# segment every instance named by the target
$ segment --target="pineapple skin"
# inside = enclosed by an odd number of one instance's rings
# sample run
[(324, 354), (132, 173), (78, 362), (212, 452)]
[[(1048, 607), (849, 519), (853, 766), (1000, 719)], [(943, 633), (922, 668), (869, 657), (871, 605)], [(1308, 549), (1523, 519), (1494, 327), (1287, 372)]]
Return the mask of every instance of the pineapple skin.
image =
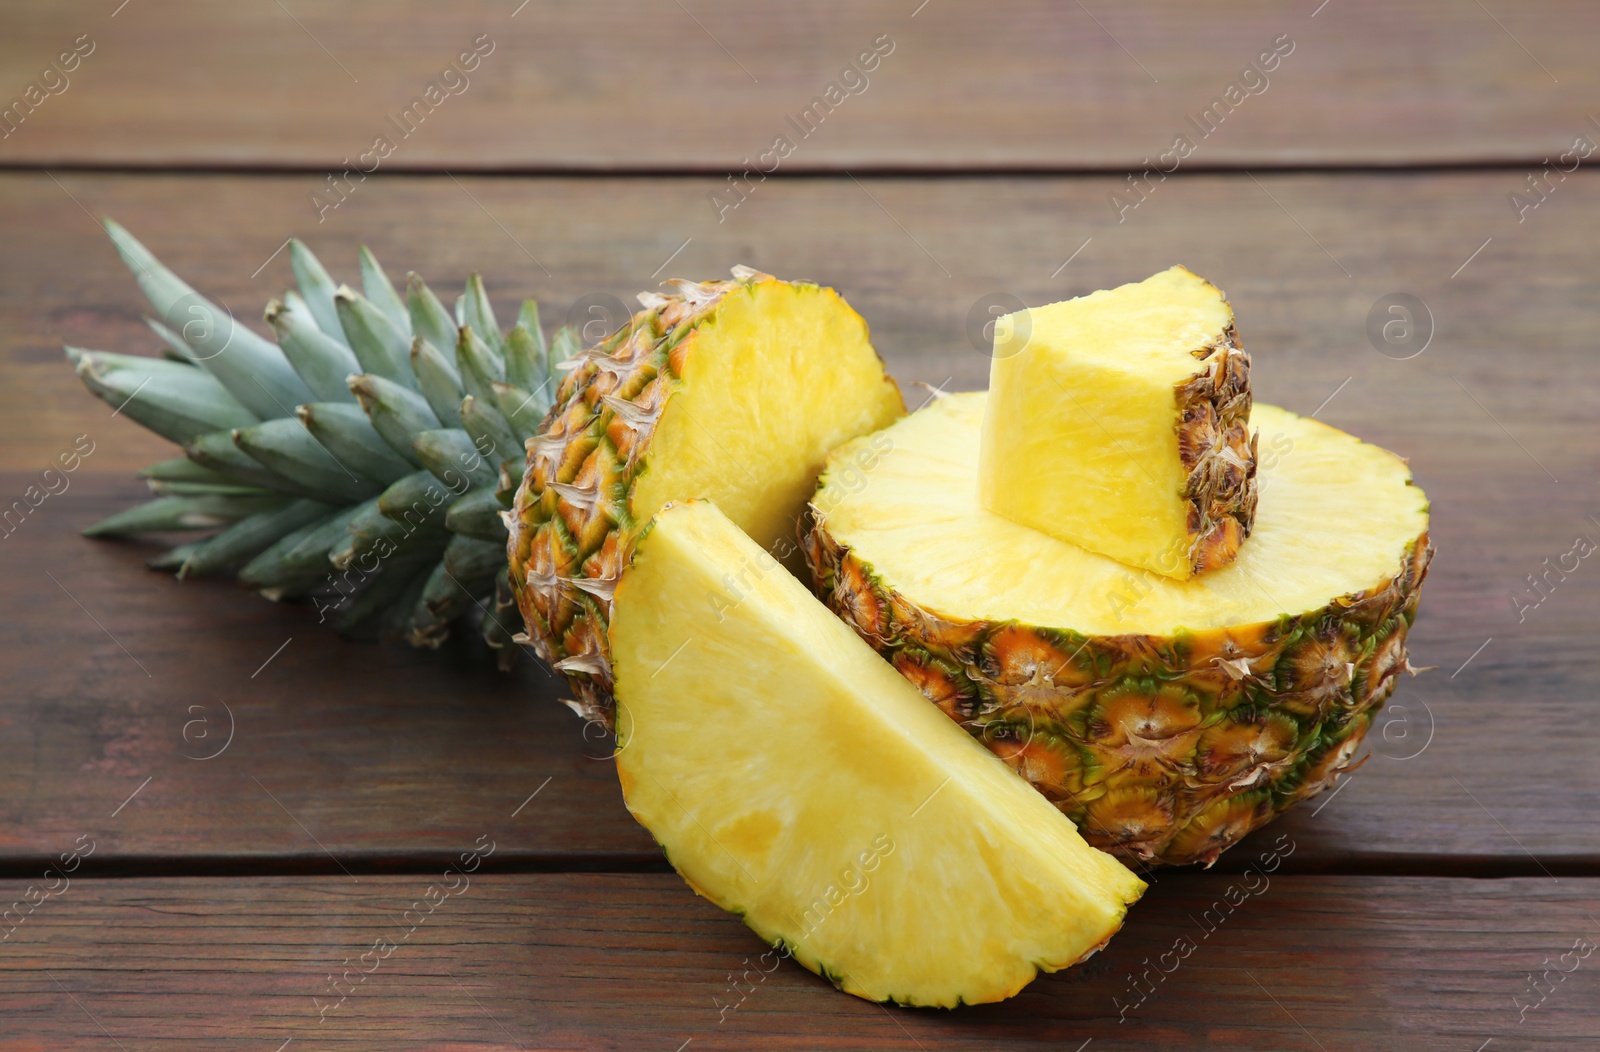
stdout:
[(1191, 543), (1186, 556), (1191, 575), (1230, 564), (1252, 529), (1258, 500), (1256, 479), (1257, 435), (1248, 429), (1251, 405), (1250, 358), (1240, 347), (1236, 329), (1230, 324), (1214, 353), (1214, 364), (1175, 391), (1179, 420), (1177, 431), (1180, 460), (1187, 477), (1183, 497), (1189, 503), (1187, 528)]
[(695, 298), (679, 293), (636, 313), (627, 325), (575, 359), (578, 367), (561, 382), (551, 411), (528, 446), (527, 467), (507, 517), (510, 581), (537, 656), (565, 675), (575, 696), (568, 704), (581, 718), (612, 728), (614, 685), (607, 632), (615, 589), (643, 525), (632, 520), (626, 497), (671, 388), (683, 369), (682, 355), (674, 355), (683, 339), (736, 282), (701, 284)]
[(1296, 617), (1168, 637), (1144, 635), (1093, 636), (1010, 621), (952, 621), (928, 611), (883, 583), (870, 567), (832, 536), (813, 505), (802, 545), (822, 600), (944, 712), (978, 738), (1075, 822), (1087, 842), (1125, 860), (1172, 865), (1213, 863), (1223, 851), (1288, 808), (1332, 785), (1346, 770), (1401, 671), (1410, 669), (1405, 643), (1434, 550), (1425, 531), (1414, 541), (1388, 581)]

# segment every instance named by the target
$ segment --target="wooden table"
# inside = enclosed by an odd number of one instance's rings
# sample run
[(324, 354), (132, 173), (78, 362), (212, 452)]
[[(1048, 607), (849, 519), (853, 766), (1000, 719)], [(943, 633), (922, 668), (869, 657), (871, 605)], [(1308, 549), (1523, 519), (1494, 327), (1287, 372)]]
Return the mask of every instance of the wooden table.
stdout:
[[(1491, 1049), (1600, 1047), (1600, 849), (1599, 568), (1552, 575), (1535, 607), (1528, 585), (1582, 536), (1600, 541), (1600, 283), (1600, 185), (1573, 140), (1600, 142), (1600, 18), (1578, 0), (1180, 4), (1174, 0), (842, 3), (464, 3), (79, 3), (14, 5), (0, 39), (0, 102), (43, 76), (58, 87), (0, 142), (0, 492), (8, 503), (81, 434), (95, 443), (84, 467), (0, 543), (0, 901), (23, 901), (64, 853), (81, 861), (0, 945), (0, 1050), (83, 1048), (419, 1049), (1008, 1048)], [(983, 385), (988, 363), (963, 334), (972, 304), (996, 292), (1045, 303), (1184, 263), (1226, 288), (1255, 361), (1258, 399), (1309, 413), (1405, 454), (1432, 499), (1437, 557), (1415, 634), (1413, 661), (1436, 669), (1403, 684), (1372, 733), (1366, 766), (1202, 872), (1164, 871), (1111, 946), (1079, 970), (1041, 978), (1010, 1003), (946, 1012), (884, 1008), (847, 997), (788, 962), (741, 995), (729, 985), (762, 948), (740, 923), (693, 896), (623, 809), (606, 748), (559, 704), (557, 684), (531, 658), (500, 675), (470, 643), (427, 654), (338, 639), (300, 608), (145, 571), (140, 545), (85, 541), (75, 531), (141, 494), (132, 470), (170, 450), (81, 391), (60, 344), (153, 353), (136, 289), (92, 218), (111, 215), (245, 321), (289, 279), (283, 239), (299, 234), (346, 276), (363, 241), (389, 266), (453, 286), (477, 268), (505, 308), (533, 293), (553, 318), (590, 293), (626, 297), (666, 276), (715, 277), (736, 261), (836, 285), (867, 318), (895, 375), (955, 390)], [(463, 850), (494, 845), (473, 884), (411, 932), (403, 913)], [(488, 54), (408, 139), (388, 125), (458, 53)], [(788, 124), (875, 43), (886, 55), (807, 138)], [(1369, 334), (1397, 292), (1426, 304), (1426, 334), (1393, 345)], [(734, 208), (727, 181), (783, 134), (796, 148)], [(383, 134), (397, 147), (334, 208), (324, 187)], [(383, 937), (401, 948), (350, 990), (346, 965)], [(1181, 136), (1194, 146), (1171, 176), (1139, 175)], [(1155, 970), (1179, 936), (1199, 945), (1171, 974)], [(1292, 851), (1266, 886), (1248, 873), (1274, 851)], [(1196, 919), (1250, 887), (1221, 925)], [(49, 60), (79, 48), (64, 89)], [(1275, 69), (1240, 73), (1276, 46)]]

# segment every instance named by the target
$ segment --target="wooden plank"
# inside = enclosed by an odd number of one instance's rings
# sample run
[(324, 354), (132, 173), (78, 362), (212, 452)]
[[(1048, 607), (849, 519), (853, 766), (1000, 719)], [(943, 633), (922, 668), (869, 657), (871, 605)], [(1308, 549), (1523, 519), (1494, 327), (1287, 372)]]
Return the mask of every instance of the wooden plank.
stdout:
[[(1600, 181), (1575, 174), (1520, 224), (1505, 203), (1508, 176), (1491, 172), (1429, 175), (1201, 177), (1166, 182), (1119, 225), (1105, 207), (1114, 179), (812, 180), (764, 185), (721, 226), (702, 214), (707, 180), (405, 179), (376, 183), (351, 199), (313, 241), (342, 274), (362, 233), (386, 262), (453, 282), (478, 265), (508, 314), (516, 292), (539, 292), (552, 318), (592, 291), (623, 297), (660, 275), (712, 276), (734, 260), (835, 283), (867, 317), (895, 374), (957, 389), (982, 385), (988, 361), (967, 344), (962, 325), (975, 301), (997, 290), (1037, 303), (1136, 278), (1179, 260), (1216, 280), (1233, 298), (1262, 399), (1310, 413), (1408, 455), (1433, 503), (1438, 554), (1414, 640), (1414, 663), (1440, 669), (1403, 683), (1372, 760), (1339, 791), (1288, 817), (1300, 867), (1573, 872), (1600, 863), (1590, 831), (1600, 799), (1599, 730), (1586, 714), (1600, 682), (1591, 652), (1600, 594), (1580, 569), (1520, 620), (1512, 599), (1582, 532), (1600, 538), (1588, 484), (1600, 366), (1592, 352)], [(533, 866), (579, 857), (637, 866), (659, 857), (621, 809), (607, 764), (585, 759), (580, 724), (550, 702), (532, 665), (510, 681), (472, 668), (470, 654), (414, 655), (333, 641), (302, 610), (144, 573), (138, 551), (71, 535), (136, 492), (86, 474), (0, 547), (8, 608), (31, 612), (3, 626), (5, 741), (15, 759), (0, 770), (7, 857), (34, 860), (86, 828), (106, 831), (109, 853), (131, 860), (293, 857), (294, 865), (332, 867), (305, 830), (356, 869), (436, 856), (466, 830), (492, 828), (547, 776), (553, 779), (506, 848)], [(0, 391), (0, 450), (13, 495), (80, 432), (99, 442), (85, 472), (124, 473), (168, 451), (85, 395), (59, 358), (58, 341), (149, 351), (133, 284), (78, 204), (120, 217), (176, 267), (246, 316), (287, 278), (281, 239), (300, 225), (304, 177), (147, 177), (10, 175), (0, 178), (0, 209), (12, 248), (0, 262), (0, 353), (12, 382)], [(1376, 352), (1364, 332), (1371, 305), (1398, 290), (1427, 302), (1438, 330), (1426, 352), (1403, 362)], [(239, 698), (244, 728), (227, 756), (207, 764), (183, 757), (185, 706)], [(111, 823), (108, 813), (152, 773), (153, 783)], [(296, 642), (252, 682), (248, 676), (291, 635)], [(154, 673), (145, 678), (85, 610)], [(249, 779), (277, 790), (303, 831)], [(49, 568), (85, 609), (35, 570)]]
[[(120, 871), (373, 871), (444, 859), (466, 830), (491, 829), (503, 840), (503, 857), (523, 866), (660, 866), (659, 852), (622, 808), (604, 738), (555, 703), (562, 690), (529, 658), (508, 676), (494, 672), (479, 645), (453, 645), (438, 653), (340, 640), (305, 607), (271, 604), (219, 582), (181, 582), (142, 569), (151, 547), (81, 539), (75, 530), (138, 498), (138, 485), (86, 474), (44, 504), (5, 540), (0, 586), (6, 606), (29, 614), (0, 624), (0, 725), (10, 761), (0, 769), (0, 865), (19, 873), (87, 829)], [(1336, 794), (1310, 802), (1257, 839), (1286, 830), (1302, 844), (1294, 868), (1440, 872), (1592, 872), (1597, 863), (1587, 815), (1594, 737), (1575, 716), (1600, 683), (1573, 638), (1528, 633), (1482, 655), (1454, 682), (1439, 672), (1406, 683), (1373, 734), (1374, 756)], [(1452, 648), (1485, 620), (1467, 603), (1445, 599), (1429, 604), (1416, 636), (1420, 662)], [(1461, 579), (1460, 560), (1442, 558), (1433, 587), (1467, 592), (1493, 584)], [(29, 476), (5, 473), (6, 492), (20, 493)], [(1530, 710), (1543, 715), (1518, 731)]]
[(183, 582), (142, 568), (150, 546), (91, 542), (74, 535), (79, 525), (137, 497), (137, 486), (85, 478), (45, 504), (7, 539), (3, 576), (8, 605), (29, 614), (0, 625), (4, 740), (9, 759), (0, 773), (0, 857), (19, 867), (88, 830), (101, 845), (100, 858), (131, 860), (146, 869), (386, 868), (404, 859), (453, 857), (461, 829), (480, 825), (501, 840), (503, 857), (541, 866), (647, 863), (661, 857), (622, 806), (607, 742), (556, 703), (555, 677), (530, 656), (503, 675), (477, 639), (434, 652), (344, 640), (302, 606), (272, 604), (221, 582)]
[[(0, 49), (0, 101), (8, 108), (37, 80), (38, 109), (0, 143), (0, 164), (342, 168), (353, 163), (393, 170), (732, 170), (787, 135), (794, 145), (781, 170), (1129, 168), (1191, 136), (1187, 166), (1537, 162), (1568, 147), (1594, 103), (1600, 20), (1582, 0), (1473, 4), (1442, 0), (1402, 5), (1366, 0), (1284, 5), (1261, 0), (1198, 7), (1175, 0), (1085, 3), (882, 0), (773, 7), (717, 0), (589, 6), (554, 2), (356, 3), (325, 10), (306, 4), (214, 5), (199, 0), (126, 6), (29, 0), (16, 8)], [(785, 121), (801, 114), (836, 81), (837, 110), (806, 136)], [(1229, 101), (1238, 105), (1207, 137), (1189, 127), (1219, 98)], [(64, 80), (43, 70), (79, 40), (86, 53)], [(421, 123), (402, 115), (432, 82), (439, 107)], [(886, 53), (863, 79), (840, 71), (876, 44)], [(440, 72), (476, 42), (486, 52), (465, 75)], [(1285, 52), (1264, 75), (1247, 69), (1275, 44)], [(381, 135), (392, 147), (361, 162)]]
[[(318, 183), (303, 176), (239, 177), (0, 174), (0, 205), (10, 249), (0, 263), (0, 357), (17, 381), (0, 391), (1, 468), (41, 467), (76, 431), (107, 415), (61, 364), (60, 343), (153, 353), (157, 344), (138, 320), (145, 302), (89, 213), (116, 217), (244, 323), (260, 327), (258, 310), (291, 279), (282, 244), (290, 233), (307, 238), (339, 276), (353, 276), (355, 247), (364, 239), (396, 274), (414, 266), (441, 287), (457, 286), (470, 270), (482, 270), (503, 314), (526, 294), (540, 297), (547, 320), (561, 320), (595, 294), (629, 302), (635, 292), (669, 276), (713, 277), (737, 261), (833, 283), (863, 312), (896, 376), (964, 389), (984, 384), (988, 361), (969, 345), (963, 325), (976, 300), (998, 292), (1035, 304), (1140, 277), (1179, 259), (1215, 278), (1235, 303), (1263, 399), (1310, 413), (1351, 376), (1323, 417), (1410, 454), (1425, 442), (1456, 450), (1469, 428), (1495, 434), (1462, 469), (1516, 478), (1540, 466), (1573, 478), (1588, 463), (1570, 428), (1592, 418), (1583, 380), (1593, 374), (1584, 328), (1599, 299), (1584, 274), (1600, 260), (1600, 182), (1581, 169), (1520, 218), (1507, 199), (1524, 181), (1505, 172), (1173, 177), (1120, 217), (1110, 197), (1124, 182), (1112, 177), (767, 182), (718, 222), (711, 179), (387, 179), (368, 182), (319, 225), (305, 202)], [(1428, 302), (1437, 332), (1429, 351), (1407, 362), (1374, 352), (1364, 328), (1379, 296), (1407, 290)], [(133, 468), (171, 448), (123, 426), (120, 439), (95, 457), (99, 469)], [(1517, 437), (1507, 439), (1473, 396)]]
[[(1459, 1050), (1492, 1047), (1571, 1049), (1591, 1039), (1599, 1003), (1600, 881), (1287, 877), (1256, 874), (1175, 878), (1153, 888), (1106, 950), (1077, 970), (1039, 978), (1012, 1002), (947, 1011), (884, 1008), (844, 995), (790, 961), (760, 957), (764, 947), (739, 921), (697, 898), (673, 875), (450, 876), (448, 894), (439, 875), (337, 878), (75, 880), (58, 897), (45, 900), (0, 949), (0, 1008), (8, 1022), (0, 1047), (214, 1047), (439, 1048), (1124, 1049), (1210, 1045), (1241, 1049)], [(443, 904), (405, 914), (434, 880)], [(24, 892), (25, 884), (7, 882), (6, 901)]]

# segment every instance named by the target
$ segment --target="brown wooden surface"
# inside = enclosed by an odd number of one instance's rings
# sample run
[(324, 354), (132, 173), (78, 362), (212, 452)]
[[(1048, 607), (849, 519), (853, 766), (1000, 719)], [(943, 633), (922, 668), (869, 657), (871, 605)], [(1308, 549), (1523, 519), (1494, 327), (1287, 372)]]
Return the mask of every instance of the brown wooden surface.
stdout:
[[(530, 657), (502, 675), (480, 643), (427, 652), (341, 639), (302, 605), (275, 605), (221, 582), (180, 582), (141, 565), (157, 549), (135, 543), (98, 543), (76, 536), (78, 526), (138, 497), (138, 486), (100, 476), (81, 476), (7, 538), (0, 575), (9, 608), (28, 612), (0, 626), (8, 761), (0, 769), (0, 864), (24, 873), (92, 825), (102, 861), (152, 868), (271, 869), (405, 868), (419, 858), (452, 859), (463, 827), (491, 829), (502, 844), (499, 858), (549, 866), (580, 855), (588, 865), (660, 863), (659, 850), (622, 807), (609, 746), (555, 701), (554, 678)], [(28, 476), (5, 475), (19, 493)]]
[[(463, 645), (432, 654), (339, 639), (304, 606), (275, 605), (219, 582), (182, 582), (144, 569), (145, 545), (80, 539), (76, 529), (138, 498), (138, 485), (86, 473), (62, 496), (51, 498), (0, 546), (0, 590), (7, 608), (27, 612), (0, 625), (0, 667), (8, 760), (0, 769), (0, 868), (24, 873), (82, 830), (95, 829), (102, 863), (120, 872), (393, 869), (450, 857), (463, 829), (493, 829), (503, 842), (501, 860), (532, 867), (659, 867), (660, 853), (622, 807), (606, 743), (556, 702), (558, 687), (530, 657), (508, 676), (493, 671), (478, 647)], [(1594, 591), (1575, 588), (1518, 625), (1499, 593), (1517, 559), (1537, 564), (1542, 538), (1515, 540), (1502, 518), (1447, 511), (1471, 498), (1434, 490), (1441, 548), (1415, 637), (1415, 661), (1446, 666), (1403, 684), (1373, 737), (1373, 755), (1336, 795), (1311, 801), (1256, 839), (1287, 831), (1301, 844), (1291, 869), (1488, 874), (1593, 871), (1600, 863), (1593, 831), (1598, 732), (1585, 715), (1600, 681), (1571, 627), (1595, 619)], [(1514, 543), (1485, 573), (1464, 552)], [(1452, 681), (1449, 674), (1490, 635), (1497, 639)], [(0, 480), (19, 493), (30, 476), (7, 472)], [(202, 761), (226, 740), (230, 711), (235, 734), (222, 755)], [(1251, 851), (1248, 843), (1219, 864), (1232, 869)], [(510, 813), (548, 779), (548, 785), (513, 819)], [(1529, 503), (1554, 495), (1516, 488)], [(112, 819), (110, 814), (149, 778), (149, 783)]]
[[(0, 44), (0, 100), (18, 97), (53, 57), (84, 33), (96, 43), (65, 89), (0, 145), (0, 165), (293, 166), (324, 170), (358, 156), (457, 54), (482, 34), (495, 44), (467, 84), (386, 158), (385, 169), (684, 169), (724, 172), (789, 133), (798, 147), (782, 164), (789, 171), (870, 168), (1129, 167), (1166, 149), (1250, 61), (1284, 35), (1295, 47), (1256, 94), (1185, 162), (1198, 166), (1536, 162), (1567, 147), (1596, 103), (1598, 29), (1584, 0), (1437, 0), (1399, 5), (1370, 0), (1190, 4), (1177, 0), (1003, 0), (885, 0), (796, 4), (723, 0), (593, 5), (538, 0), (453, 3), (174, 3), (30, 0), (10, 6)], [(849, 61), (884, 34), (895, 44), (866, 87), (804, 141), (783, 120), (808, 106)]]
[[(1205, 177), (1170, 186), (1119, 225), (1097, 213), (1110, 179), (876, 180), (872, 187), (818, 179), (763, 188), (728, 225), (702, 224), (670, 271), (701, 276), (734, 259), (834, 282), (873, 323), (876, 339), (900, 380), (980, 387), (988, 361), (964, 343), (962, 319), (977, 295), (1003, 289), (1033, 302), (1113, 284), (1181, 259), (1229, 290), (1255, 361), (1258, 397), (1310, 413), (1333, 394), (1321, 417), (1407, 455), (1433, 502), (1437, 556), (1414, 639), (1414, 663), (1439, 669), (1403, 683), (1371, 761), (1324, 807), (1321, 799), (1287, 819), (1305, 843), (1300, 866), (1432, 872), (1535, 872), (1600, 864), (1591, 817), (1600, 800), (1599, 731), (1586, 714), (1600, 680), (1590, 654), (1600, 598), (1580, 573), (1520, 623), (1510, 597), (1581, 531), (1600, 537), (1590, 480), (1597, 379), (1589, 328), (1598, 181), (1575, 177), (1521, 228), (1501, 212), (1502, 173), (1444, 175)], [(637, 867), (660, 858), (621, 807), (600, 741), (587, 743), (531, 660), (509, 681), (479, 668), (467, 652), (419, 655), (333, 640), (302, 607), (276, 607), (223, 586), (183, 584), (141, 570), (142, 549), (76, 538), (74, 531), (138, 495), (137, 485), (118, 477), (168, 449), (85, 395), (59, 357), (59, 342), (146, 350), (136, 290), (78, 203), (119, 218), (241, 314), (287, 279), (282, 255), (251, 279), (292, 220), (297, 177), (71, 176), (62, 183), (20, 173), (0, 178), (15, 240), (4, 262), (1, 342), (20, 382), (0, 393), (9, 426), (6, 467), (24, 472), (86, 432), (99, 444), (77, 484), (4, 542), (2, 589), (28, 617), (10, 622), (1, 660), (38, 751), (4, 768), (11, 859), (33, 859), (85, 819), (112, 808), (146, 776), (160, 774), (109, 835), (107, 853), (130, 860), (273, 858), (272, 865), (329, 866), (318, 846), (250, 780), (285, 788), (288, 811), (348, 865), (386, 866), (434, 849), (462, 826), (497, 821), (548, 775), (553, 780), (507, 847), (536, 866), (579, 855)], [(699, 180), (539, 180), (406, 178), (379, 185), (316, 244), (333, 261), (351, 257), (356, 229), (397, 269), (425, 256), (442, 279), (481, 265), (508, 311), (515, 291), (545, 295), (556, 311), (589, 289), (624, 295), (673, 251), (661, 234), (702, 191)], [(1367, 307), (1388, 290), (1409, 290), (1429, 301), (1439, 332), (1420, 357), (1396, 362), (1376, 353), (1363, 335)], [(190, 762), (181, 734), (190, 703), (241, 706), (238, 741), (218, 761)], [(548, 278), (476, 208), (475, 197), (551, 270)], [(1049, 275), (1085, 236), (1095, 239), (1056, 280)], [(249, 674), (291, 635), (296, 641), (253, 681)], [(1449, 276), (1486, 236), (1495, 240), (1453, 280)], [(42, 573), (47, 567), (95, 620)], [(1299, 231), (1268, 193), (1315, 235)]]
[[(467, 1049), (938, 1048), (1563, 1049), (1594, 1047), (1600, 956), (1585, 958), (1541, 1003), (1529, 980), (1600, 929), (1596, 695), (1600, 599), (1587, 562), (1520, 620), (1512, 600), (1581, 534), (1597, 540), (1599, 183), (1585, 163), (1518, 215), (1530, 172), (1596, 128), (1598, 19), (1577, 0), (1179, 4), (1170, 0), (784, 4), (352, 4), (28, 3), (9, 10), (0, 38), (0, 111), (81, 33), (96, 43), (70, 81), (0, 145), (0, 261), (0, 504), (18, 495), (81, 433), (97, 444), (83, 468), (0, 545), (0, 900), (22, 900), (64, 850), (95, 844), (71, 883), (0, 942), (0, 1052), (64, 1048)], [(154, 353), (135, 286), (93, 221), (111, 215), (248, 325), (289, 277), (283, 239), (301, 235), (345, 278), (363, 239), (389, 267), (451, 287), (481, 269), (503, 314), (532, 293), (553, 323), (584, 295), (630, 296), (664, 277), (714, 277), (736, 261), (836, 285), (865, 316), (895, 376), (958, 390), (983, 386), (988, 364), (962, 330), (974, 302), (1001, 292), (1037, 305), (1186, 263), (1228, 291), (1253, 360), (1257, 394), (1402, 452), (1432, 499), (1436, 558), (1413, 639), (1413, 663), (1439, 667), (1399, 686), (1360, 771), (1224, 856), (1213, 874), (1163, 872), (1105, 953), (1000, 1005), (932, 1013), (872, 1007), (785, 962), (720, 1023), (715, 1002), (761, 947), (737, 921), (691, 895), (623, 808), (605, 743), (555, 702), (557, 686), (530, 658), (501, 676), (472, 642), (429, 653), (339, 640), (303, 608), (145, 571), (146, 546), (80, 539), (76, 530), (141, 495), (133, 470), (171, 450), (85, 394), (62, 360), (61, 343)], [(320, 221), (311, 194), (480, 33), (496, 48), (447, 103)], [(721, 218), (710, 196), (880, 34), (896, 49), (782, 167)], [(497, 846), (481, 872), (319, 1027), (314, 994), (378, 937), (480, 836)], [(1136, 207), (1123, 172), (1161, 149), (1280, 33), (1296, 43), (1269, 82)], [(1383, 356), (1366, 335), (1374, 302), (1397, 291), (1422, 298), (1436, 327), (1427, 351), (1405, 361)], [(1182, 936), (1200, 946), (1123, 1024), (1114, 999)], [(1211, 935), (1196, 920), (1283, 842), (1294, 854)]]
[[(1426, 484), (1441, 471), (1498, 480), (1476, 495), (1509, 510), (1516, 495), (1497, 491), (1547, 467), (1565, 489), (1581, 482), (1596, 437), (1590, 315), (1600, 301), (1592, 276), (1600, 266), (1600, 180), (1580, 168), (1520, 224), (1507, 196), (1524, 185), (1521, 172), (1214, 175), (1168, 180), (1120, 222), (1108, 196), (1124, 183), (1114, 176), (869, 180), (822, 178), (764, 183), (720, 225), (707, 197), (720, 181), (695, 177), (641, 179), (408, 177), (369, 181), (320, 226), (305, 200), (318, 182), (303, 175), (246, 176), (1, 173), (0, 352), (17, 381), (0, 390), (1, 468), (41, 466), (72, 430), (108, 416), (61, 363), (60, 343), (154, 353), (156, 342), (139, 320), (145, 302), (91, 215), (117, 218), (178, 272), (260, 329), (261, 307), (291, 279), (283, 240), (301, 235), (340, 276), (353, 279), (356, 247), (365, 241), (397, 275), (414, 268), (444, 288), (481, 269), (503, 315), (533, 294), (554, 322), (580, 297), (599, 292), (625, 299), (669, 276), (713, 278), (735, 261), (835, 285), (864, 316), (896, 377), (965, 389), (986, 384), (988, 359), (968, 345), (962, 325), (975, 299), (999, 291), (1036, 304), (1139, 278), (1179, 260), (1213, 278), (1233, 300), (1245, 345), (1255, 357), (1259, 399), (1309, 413), (1351, 377), (1320, 417), (1413, 457)], [(1376, 299), (1397, 290), (1424, 298), (1438, 327), (1431, 347), (1412, 361), (1394, 361), (1375, 352), (1363, 330)], [(121, 424), (93, 467), (131, 470), (172, 447)]]
[[(1436, 1050), (1592, 1048), (1600, 995), (1600, 887), (1594, 879), (1476, 881), (1441, 879), (1293, 877), (1231, 878), (1222, 875), (1173, 877), (1152, 889), (1108, 948), (1079, 969), (1039, 978), (1012, 1002), (949, 1011), (889, 1009), (843, 995), (792, 962), (760, 957), (765, 947), (736, 919), (712, 909), (672, 875), (487, 875), (494, 858), (420, 924), (404, 913), (441, 874), (377, 877), (79, 880), (39, 907), (0, 948), (0, 1048), (220, 1048), (459, 1049), (1084, 1049)], [(1149, 971), (1142, 1003), (1131, 981)], [(4, 882), (5, 900), (28, 885)], [(329, 994), (331, 973), (347, 997)], [(1547, 994), (1530, 993), (1530, 972)]]

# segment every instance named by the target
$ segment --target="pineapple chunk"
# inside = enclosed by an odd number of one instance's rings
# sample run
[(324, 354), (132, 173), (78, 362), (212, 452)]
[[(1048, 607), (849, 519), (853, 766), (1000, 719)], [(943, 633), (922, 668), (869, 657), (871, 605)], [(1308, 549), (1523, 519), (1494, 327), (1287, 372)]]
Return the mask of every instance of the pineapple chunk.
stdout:
[(1231, 563), (1251, 529), (1256, 500), (1254, 443), (1248, 428), (1251, 399), (1248, 356), (1239, 349), (1231, 308), (1219, 290), (1179, 265), (1138, 283), (1007, 316), (995, 326), (996, 347), (1023, 344), (1015, 354), (995, 357), (991, 371), (991, 394), (982, 434), (980, 498), (986, 507), (1015, 521), (1126, 563), (1180, 580)]
[(1113, 858), (1087, 846), (1069, 821), (935, 708), (711, 503), (669, 504), (640, 541), (616, 594), (611, 631), (618, 709), (618, 771), (628, 806), (695, 891), (741, 916), (758, 935), (852, 994), (873, 1000), (946, 1007), (1009, 998), (1036, 975), (1074, 964), (1107, 942), (1145, 885)]

